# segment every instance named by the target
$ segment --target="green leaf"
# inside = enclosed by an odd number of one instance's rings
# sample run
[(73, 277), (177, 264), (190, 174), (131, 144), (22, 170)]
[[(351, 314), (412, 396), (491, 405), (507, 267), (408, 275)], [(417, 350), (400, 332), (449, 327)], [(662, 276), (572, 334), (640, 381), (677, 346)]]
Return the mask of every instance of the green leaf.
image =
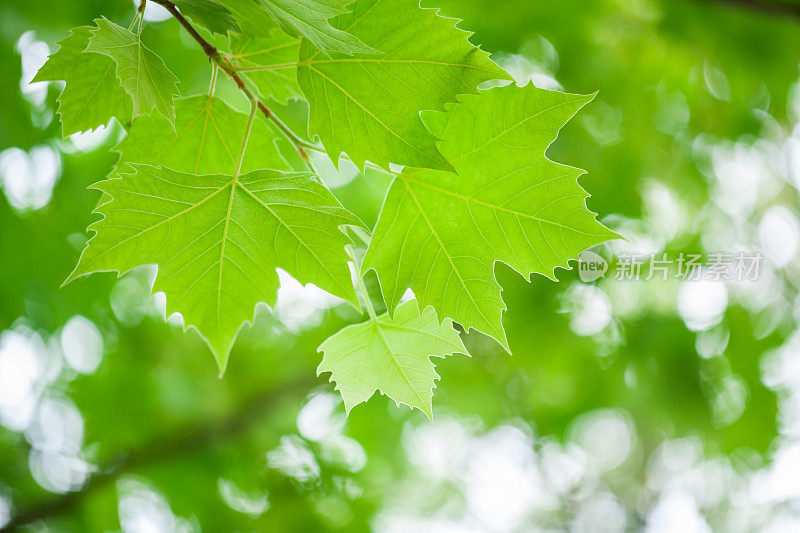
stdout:
[[(196, 95), (177, 99), (175, 103), (176, 114), (175, 127), (160, 115), (155, 114), (143, 117), (134, 122), (128, 134), (116, 149), (122, 154), (118, 168), (125, 172), (124, 163), (133, 162), (167, 167), (178, 171), (199, 174), (227, 174), (235, 171), (239, 152), (249, 116), (236, 111), (219, 98), (205, 95)], [(275, 140), (279, 135), (271, 124), (259, 117), (254, 122), (242, 168), (243, 172), (265, 168), (283, 170), (292, 170), (279, 153)]]
[(385, 314), (361, 324), (348, 326), (326, 340), (319, 348), (324, 355), (316, 373), (332, 372), (331, 379), (341, 393), (348, 413), (356, 405), (368, 400), (377, 390), (393, 399), (398, 405), (402, 403), (419, 409), (432, 419), (432, 400), (435, 381), (439, 377), (430, 358), (467, 352), (457, 332), (453, 329), (452, 321), (446, 319), (440, 324), (435, 311), (429, 308), (421, 316), (415, 299), (398, 305), (393, 317)]
[(440, 148), (458, 174), (425, 170), (407, 170), (396, 176), (387, 196), (364, 262), (364, 268), (377, 270), (389, 309), (396, 305), (407, 288), (412, 288), (421, 306), (433, 306), (440, 315), (449, 317), (467, 328), (474, 328), (488, 334), (508, 348), (501, 315), (505, 308), (494, 273), (494, 261), (503, 261), (525, 277), (537, 272), (553, 279), (555, 267), (569, 268), (568, 262), (584, 249), (619, 236), (600, 224), (586, 207), (587, 193), (576, 183), (583, 170), (551, 162), (544, 154), (562, 126), (593, 97), (540, 90), (532, 85), (522, 88), (512, 85), (486, 91), (478, 96), (466, 96), (447, 113), (426, 114), (426, 122), (432, 133), (441, 138)]
[(330, 57), (322, 55), (307, 43), (301, 45), (298, 81), (310, 105), (309, 134), (319, 136), (332, 160), (337, 161), (343, 151), (361, 168), (367, 159), (387, 169), (390, 162), (409, 166), (450, 170), (450, 165), (437, 150), (435, 137), (427, 131), (419, 115), (421, 110), (442, 110), (445, 103), (455, 101), (458, 94), (475, 92), (481, 82), (494, 79), (509, 79), (507, 75), (489, 59), (487, 54), (469, 43), (469, 33), (455, 27), (456, 20), (439, 16), (435, 9), (420, 9), (417, 0), (358, 0), (353, 13), (336, 18), (335, 25), (350, 32), (387, 53), (350, 57), (335, 53)]
[(58, 98), (59, 104), (58, 112), (61, 117), (63, 137), (79, 132), (91, 130), (102, 125), (108, 125), (113, 116), (123, 123), (129, 122), (132, 116), (132, 100), (125, 90), (121, 87), (115, 73), (115, 63), (110, 59), (102, 55), (84, 51), (89, 44), (91, 27), (84, 26), (72, 29), (69, 36), (59, 42), (60, 49), (50, 56), (45, 64), (38, 72), (33, 81), (65, 81), (66, 85)]
[(94, 20), (98, 28), (92, 30), (89, 44), (86, 50), (110, 57), (116, 63), (118, 79), (133, 100), (133, 117), (148, 114), (154, 109), (174, 124), (174, 111), (173, 96), (179, 94), (177, 88), (179, 81), (167, 67), (161, 58), (142, 43), (141, 37), (103, 18)]
[(153, 290), (167, 294), (167, 313), (181, 312), (187, 327), (195, 328), (213, 351), (222, 373), (226, 367), (230, 350), (242, 325), (252, 319), (255, 305), (262, 301), (274, 307), (279, 282), (276, 268), (283, 268), (302, 283), (312, 283), (329, 292), (355, 303), (357, 299), (352, 285), (345, 246), (352, 243), (339, 228), (344, 224), (360, 224), (312, 174), (259, 170), (235, 178), (229, 175), (195, 175), (153, 166), (134, 164), (133, 174), (96, 183), (93, 187), (112, 199), (94, 210), (104, 218), (89, 227), (94, 233), (67, 283), (82, 275), (100, 271), (126, 272), (140, 265), (157, 264), (158, 273)]
[(304, 37), (320, 50), (348, 54), (365, 54), (377, 52), (372, 47), (367, 45), (351, 34), (334, 27), (329, 23), (329, 19), (348, 12), (346, 7), (353, 0), (218, 0), (232, 12), (242, 30), (246, 35), (267, 37), (270, 29), (276, 25), (290, 36), (297, 37)]
[(268, 38), (254, 38), (238, 35), (230, 35), (230, 52), (227, 57), (239, 70), (240, 75), (251, 82), (262, 100), (271, 99), (284, 104), (291, 99), (302, 99), (302, 93), (297, 83), (296, 70), (300, 41), (273, 28)]
[(204, 27), (212, 32), (224, 35), (230, 31), (235, 32), (240, 31), (235, 19), (231, 13), (226, 7), (215, 0), (178, 0), (176, 3), (181, 13), (189, 18), (194, 22)]

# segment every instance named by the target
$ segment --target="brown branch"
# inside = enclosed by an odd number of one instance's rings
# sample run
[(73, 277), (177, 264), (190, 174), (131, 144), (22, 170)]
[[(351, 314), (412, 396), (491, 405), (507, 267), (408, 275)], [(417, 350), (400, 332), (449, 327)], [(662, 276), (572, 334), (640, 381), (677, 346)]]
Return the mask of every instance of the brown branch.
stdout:
[(148, 445), (136, 450), (119, 453), (90, 477), (81, 490), (65, 494), (46, 501), (38, 505), (15, 514), (7, 524), (0, 528), (0, 533), (15, 531), (31, 526), (42, 520), (68, 513), (90, 494), (105, 486), (122, 474), (154, 464), (208, 448), (216, 442), (233, 438), (245, 430), (256, 421), (262, 420), (281, 397), (307, 392), (315, 383), (302, 379), (262, 393), (243, 404), (241, 408), (226, 418), (182, 430), (171, 435), (155, 439)]
[(800, 3), (779, 1), (780, 0), (699, 0), (709, 3), (715, 3), (721, 5), (727, 5), (733, 7), (742, 7), (756, 11), (778, 15), (788, 15), (800, 18)]
[(181, 25), (200, 46), (211, 61), (220, 67), (245, 95), (252, 104), (257, 106), (266, 119), (272, 122), (295, 146), (304, 161), (308, 164), (308, 157), (304, 147), (315, 148), (312, 144), (305, 141), (293, 131), (270, 110), (251, 90), (228, 59), (214, 46), (206, 40), (180, 12), (176, 4), (169, 0), (150, 0), (164, 7)]

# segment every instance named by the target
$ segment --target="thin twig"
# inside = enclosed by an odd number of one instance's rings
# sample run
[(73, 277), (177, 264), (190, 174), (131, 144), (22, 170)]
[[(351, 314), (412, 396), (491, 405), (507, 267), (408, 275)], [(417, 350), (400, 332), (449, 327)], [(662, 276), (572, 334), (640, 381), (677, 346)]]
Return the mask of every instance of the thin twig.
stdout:
[(227, 74), (253, 105), (270, 121), (274, 124), (289, 141), (293, 143), (301, 157), (311, 169), (308, 156), (304, 148), (308, 143), (303, 140), (271, 111), (253, 92), (238, 73), (236, 67), (214, 46), (205, 39), (180, 12), (175, 4), (169, 0), (152, 0), (153, 2), (162, 6), (178, 21), (189, 34), (201, 47), (208, 58)]

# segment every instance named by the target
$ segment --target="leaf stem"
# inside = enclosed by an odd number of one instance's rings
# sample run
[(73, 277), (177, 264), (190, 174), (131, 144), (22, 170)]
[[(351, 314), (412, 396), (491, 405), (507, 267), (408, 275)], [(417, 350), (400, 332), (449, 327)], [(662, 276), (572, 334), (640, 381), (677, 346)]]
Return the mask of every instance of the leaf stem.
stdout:
[[(141, 33), (143, 28), (144, 20), (144, 16), (147, 0), (141, 0), (141, 1), (137, 9), (137, 12), (135, 20), (138, 19), (139, 23), (137, 31), (137, 35), (141, 41)], [(133, 26), (132, 24), (131, 30)]]
[[(165, 8), (201, 47), (210, 60), (228, 75), (248, 99), (254, 107), (261, 111), (265, 118), (273, 123), (289, 141), (293, 143), (301, 157), (313, 172), (305, 149), (309, 143), (303, 140), (272, 112), (253, 92), (238, 73), (236, 67), (214, 46), (201, 36), (191, 23), (182, 15), (175, 4), (169, 0), (151, 0), (155, 3)], [(146, 0), (142, 0), (142, 6)]]
[(365, 302), (365, 306), (372, 321), (377, 321), (377, 315), (370, 298), (369, 293), (363, 280), (361, 271), (357, 261), (354, 261), (356, 277), (356, 286), (357, 292), (359, 292)]
[(257, 110), (257, 105), (251, 105), (251, 110), (242, 143), (234, 176), (237, 179), (241, 173), (241, 170), (245, 153), (254, 121)]
[(259, 100), (256, 98), (256, 102), (262, 112), (281, 132), (290, 142), (292, 142), (303, 160), (311, 172), (315, 172), (310, 163), (308, 155), (305, 148), (316, 147), (316, 146), (304, 140), (299, 136), (268, 108)]
[(211, 79), (209, 89), (209, 98), (213, 97), (215, 90), (217, 76), (219, 68), (216, 63), (212, 63), (212, 68)]
[[(376, 164), (366, 161), (365, 166), (382, 172), (394, 176), (399, 175), (399, 173), (382, 167)], [(318, 153), (327, 154), (324, 148), (308, 142), (301, 140), (303, 148), (309, 149)], [(355, 165), (350, 157), (345, 153), (339, 155), (346, 160), (349, 161)], [(359, 168), (359, 173), (361, 170)]]
[[(129, 26), (128, 30), (132, 32), (135, 25), (139, 21), (143, 18), (144, 13), (144, 9), (146, 5), (146, 0), (142, 0), (138, 7), (136, 12), (134, 18)], [(139, 27), (141, 30), (141, 21)]]

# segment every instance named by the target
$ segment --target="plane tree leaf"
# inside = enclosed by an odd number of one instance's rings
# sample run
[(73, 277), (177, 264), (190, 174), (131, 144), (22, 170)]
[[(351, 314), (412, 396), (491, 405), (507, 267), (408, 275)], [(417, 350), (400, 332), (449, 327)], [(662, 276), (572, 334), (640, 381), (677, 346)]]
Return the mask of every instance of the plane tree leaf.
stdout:
[(251, 36), (269, 36), (270, 29), (276, 26), (292, 37), (303, 37), (319, 50), (349, 54), (373, 53), (376, 51), (353, 35), (334, 26), (328, 21), (332, 18), (347, 12), (347, 7), (353, 0), (219, 0), (233, 15), (244, 34)]
[(58, 43), (59, 47), (58, 51), (50, 55), (47, 61), (34, 77), (33, 82), (48, 81), (65, 81), (66, 85), (58, 98), (59, 105), (58, 112), (61, 118), (63, 136), (94, 129), (102, 125), (108, 125), (113, 116), (123, 123), (129, 122), (132, 116), (133, 103), (131, 98), (121, 86), (116, 75), (116, 66), (112, 59), (103, 55), (85, 51), (89, 43), (92, 27), (84, 26), (70, 29), (70, 35)]
[[(117, 168), (125, 172), (125, 164), (129, 162), (163, 166), (183, 172), (199, 174), (223, 174), (232, 172), (236, 167), (239, 152), (248, 119), (247, 115), (236, 111), (219, 98), (205, 95), (196, 95), (175, 100), (176, 116), (174, 129), (168, 121), (158, 114), (142, 117), (134, 122), (128, 134), (116, 149), (122, 154)], [(244, 172), (260, 169), (292, 170), (279, 153), (275, 143), (278, 133), (271, 124), (259, 117), (254, 122), (242, 168)]]
[(282, 104), (292, 99), (302, 99), (302, 93), (297, 82), (296, 68), (300, 44), (299, 40), (273, 28), (268, 38), (250, 37), (234, 34), (230, 36), (230, 50), (227, 57), (237, 68), (241, 76), (250, 81), (262, 99), (272, 99)]
[(308, 43), (301, 44), (298, 82), (310, 105), (309, 134), (318, 135), (334, 162), (343, 151), (361, 168), (367, 159), (387, 169), (390, 162), (409, 166), (450, 170), (450, 165), (437, 149), (435, 136), (427, 131), (419, 115), (422, 110), (441, 110), (446, 102), (454, 102), (458, 94), (475, 93), (479, 83), (494, 79), (508, 79), (508, 75), (492, 62), (487, 54), (468, 42), (470, 34), (455, 27), (456, 20), (439, 16), (436, 10), (420, 8), (417, 0), (358, 0), (353, 7), (354, 12), (336, 17), (334, 25), (350, 32), (384, 53), (348, 56), (334, 53), (327, 57)]
[(410, 300), (399, 305), (392, 316), (384, 314), (366, 322), (346, 327), (322, 343), (319, 349), (324, 355), (317, 370), (318, 374), (329, 372), (343, 398), (345, 407), (348, 412), (356, 405), (367, 400), (377, 391), (389, 396), (398, 404), (402, 403), (419, 409), (432, 419), (432, 400), (435, 381), (440, 378), (430, 357), (443, 357), (457, 353), (468, 353), (449, 319), (444, 320), (440, 323), (435, 311), (429, 308), (420, 314), (416, 300)]
[(477, 96), (465, 96), (446, 113), (426, 114), (426, 123), (434, 135), (441, 138), (440, 148), (458, 174), (429, 170), (406, 170), (393, 179), (364, 261), (364, 268), (377, 270), (389, 309), (395, 307), (408, 287), (413, 290), (422, 307), (432, 306), (442, 316), (486, 333), (508, 347), (500, 316), (505, 308), (494, 272), (494, 261), (502, 261), (526, 277), (536, 272), (554, 279), (555, 267), (568, 268), (568, 262), (584, 249), (618, 236), (600, 224), (586, 206), (587, 193), (576, 183), (583, 170), (552, 162), (546, 157), (545, 150), (554, 141), (561, 127), (594, 96), (576, 95), (512, 85), (488, 90)]
[(230, 350), (242, 325), (252, 319), (255, 305), (262, 302), (274, 307), (279, 282), (276, 268), (283, 268), (302, 283), (312, 283), (327, 291), (357, 304), (344, 247), (351, 242), (340, 228), (347, 224), (359, 224), (357, 218), (342, 207), (329, 191), (311, 173), (289, 173), (273, 170), (258, 170), (236, 177), (221, 174), (197, 175), (147, 165), (131, 164), (134, 173), (102, 181), (92, 186), (110, 199), (95, 210), (104, 218), (89, 227), (94, 233), (67, 282), (85, 274), (101, 271), (125, 272), (140, 265), (155, 264), (159, 267), (153, 290), (166, 293), (168, 313), (181, 312), (187, 327), (195, 328), (211, 348), (222, 372), (226, 367)]
[(236, 32), (240, 31), (238, 24), (232, 14), (226, 7), (216, 0), (179, 0), (175, 2), (181, 13), (188, 17), (194, 22), (204, 27), (212, 32), (224, 35), (229, 32)]
[(179, 94), (177, 89), (178, 79), (167, 67), (161, 58), (143, 43), (140, 36), (104, 18), (94, 20), (97, 27), (91, 30), (91, 36), (87, 50), (108, 56), (116, 63), (117, 78), (133, 100), (133, 117), (148, 114), (154, 109), (174, 124), (174, 108), (173, 97)]
[[(509, 348), (501, 320), (505, 307), (493, 268), (499, 260), (529, 278), (536, 272), (551, 278), (583, 249), (616, 237), (586, 208), (586, 193), (576, 182), (583, 171), (550, 161), (544, 154), (564, 124), (593, 97), (511, 86), (480, 91), (481, 83), (508, 78), (453, 20), (410, 0), (174, 0), (184, 16), (170, 10), (214, 66), (210, 93), (178, 98), (178, 81), (160, 57), (141, 41), (142, 17), (136, 34), (100, 17), (93, 27), (75, 28), (36, 76), (36, 81), (63, 80), (68, 83), (58, 100), (65, 135), (106, 124), (114, 115), (126, 125), (127, 135), (116, 147), (120, 159), (108, 178), (92, 186), (101, 193), (90, 238), (67, 282), (93, 272), (125, 272), (142, 265), (158, 266), (153, 290), (166, 293), (168, 313), (181, 313), (186, 327), (196, 329), (212, 350), (222, 373), (240, 328), (252, 320), (258, 303), (275, 306), (279, 281), (277, 269), (358, 305), (349, 261), (378, 272), (388, 312), (378, 317), (368, 304), (369, 321), (346, 328), (323, 343), (319, 372), (330, 372), (349, 410), (378, 391), (429, 415), (437, 373), (431, 359), (465, 351), (453, 324), (482, 331)], [(336, 164), (343, 153), (361, 169), (371, 163), (389, 171), (392, 179), (372, 237), (312, 170), (329, 164), (317, 151), (325, 151)], [(251, 104), (249, 115), (241, 113), (213, 93), (226, 78), (234, 82), (220, 91), (238, 88)], [(287, 105), (288, 121), (274, 105), (300, 99), (308, 101), (307, 136), (294, 130), (305, 113), (304, 105)], [(417, 299), (400, 303), (409, 288)], [(360, 198), (348, 185), (347, 199)], [(218, 35), (206, 41), (205, 30)]]

